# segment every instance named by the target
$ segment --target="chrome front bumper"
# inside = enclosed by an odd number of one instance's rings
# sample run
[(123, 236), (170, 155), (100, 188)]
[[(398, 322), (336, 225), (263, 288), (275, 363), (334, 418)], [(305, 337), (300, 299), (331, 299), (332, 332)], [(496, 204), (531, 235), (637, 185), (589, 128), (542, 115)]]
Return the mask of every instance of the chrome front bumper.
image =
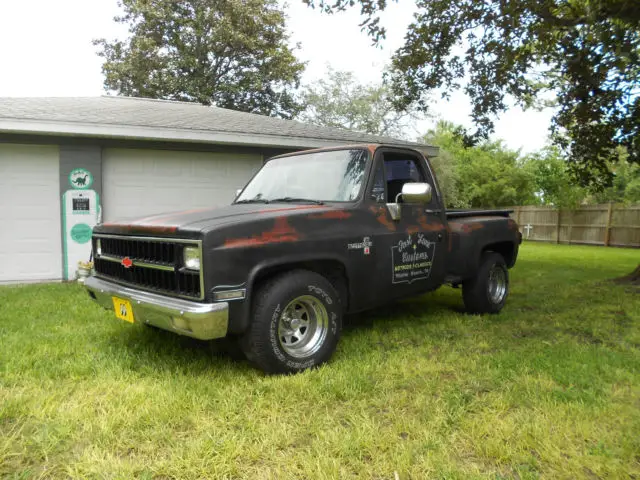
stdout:
[(151, 325), (183, 335), (203, 340), (209, 340), (226, 336), (228, 327), (228, 302), (219, 302), (210, 304), (194, 302), (133, 289), (92, 276), (85, 280), (85, 286), (94, 300), (106, 309), (114, 310), (112, 296), (127, 300), (131, 303), (135, 321)]

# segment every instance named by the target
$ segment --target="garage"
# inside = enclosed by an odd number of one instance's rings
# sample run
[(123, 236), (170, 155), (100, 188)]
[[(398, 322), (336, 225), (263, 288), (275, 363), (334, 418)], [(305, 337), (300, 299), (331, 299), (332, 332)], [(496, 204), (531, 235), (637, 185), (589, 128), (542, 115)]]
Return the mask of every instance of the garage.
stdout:
[(102, 152), (103, 198), (103, 217), (106, 222), (118, 219), (140, 217), (152, 214), (188, 209), (221, 206), (228, 204), (233, 200), (236, 190), (242, 187), (262, 163), (262, 156), (257, 154), (219, 153), (155, 150), (106, 148)]
[(61, 279), (62, 273), (59, 179), (59, 148), (55, 146), (0, 144), (0, 235), (0, 283)]

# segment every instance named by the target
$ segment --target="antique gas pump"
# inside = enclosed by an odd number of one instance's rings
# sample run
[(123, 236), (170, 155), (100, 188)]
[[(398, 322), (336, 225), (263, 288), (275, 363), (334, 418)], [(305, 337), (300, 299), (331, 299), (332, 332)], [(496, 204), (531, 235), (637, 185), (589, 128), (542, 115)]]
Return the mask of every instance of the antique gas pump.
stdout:
[(101, 212), (99, 197), (98, 193), (91, 188), (93, 181), (93, 176), (90, 171), (82, 168), (75, 168), (69, 175), (69, 188), (63, 194), (62, 203), (64, 254), (64, 277), (68, 280), (74, 279), (79, 261), (88, 262), (91, 254), (91, 239), (93, 228), (100, 220)]

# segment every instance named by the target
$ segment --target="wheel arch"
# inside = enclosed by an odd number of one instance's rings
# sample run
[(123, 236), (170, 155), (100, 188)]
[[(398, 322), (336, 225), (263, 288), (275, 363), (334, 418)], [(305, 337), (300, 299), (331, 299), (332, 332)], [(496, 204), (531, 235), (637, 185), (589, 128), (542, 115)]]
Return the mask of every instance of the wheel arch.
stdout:
[(342, 306), (343, 312), (348, 311), (352, 289), (350, 283), (347, 265), (341, 258), (329, 256), (306, 256), (274, 260), (260, 263), (253, 268), (249, 274), (247, 282), (246, 300), (243, 304), (242, 311), (236, 313), (233, 323), (233, 334), (242, 333), (249, 326), (253, 299), (256, 291), (260, 284), (277, 275), (292, 270), (308, 270), (323, 276), (332, 284), (338, 293)]
[(512, 268), (515, 263), (517, 254), (516, 245), (511, 241), (504, 241), (502, 242), (497, 242), (489, 244), (483, 247), (480, 253), (480, 258), (478, 259), (478, 263), (485, 252), (494, 252), (499, 254), (503, 257), (508, 268)]

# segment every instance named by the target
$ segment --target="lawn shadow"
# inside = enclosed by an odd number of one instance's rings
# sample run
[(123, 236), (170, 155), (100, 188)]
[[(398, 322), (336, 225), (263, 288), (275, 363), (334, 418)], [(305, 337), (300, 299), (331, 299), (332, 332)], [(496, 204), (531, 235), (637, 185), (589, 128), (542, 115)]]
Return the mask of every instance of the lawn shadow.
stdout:
[(214, 370), (232, 370), (238, 373), (251, 371), (250, 367), (236, 340), (232, 338), (227, 338), (205, 341), (195, 339), (152, 327), (138, 326), (121, 330), (108, 339), (111, 349), (122, 349), (124, 357), (131, 359), (130, 363), (133, 369), (137, 369), (140, 364), (146, 366), (153, 365), (154, 369), (172, 371), (183, 369), (195, 374), (209, 374)]
[[(374, 309), (347, 315), (343, 323), (344, 329), (349, 330), (372, 328), (375, 323), (384, 323), (386, 328), (393, 328), (394, 324), (401, 329), (400, 321), (408, 318), (427, 318), (436, 320), (439, 314), (450, 312), (465, 313), (463, 306), (460, 300), (448, 293), (444, 295), (439, 291), (397, 300), (391, 303)], [(458, 293), (459, 290), (448, 289)]]

